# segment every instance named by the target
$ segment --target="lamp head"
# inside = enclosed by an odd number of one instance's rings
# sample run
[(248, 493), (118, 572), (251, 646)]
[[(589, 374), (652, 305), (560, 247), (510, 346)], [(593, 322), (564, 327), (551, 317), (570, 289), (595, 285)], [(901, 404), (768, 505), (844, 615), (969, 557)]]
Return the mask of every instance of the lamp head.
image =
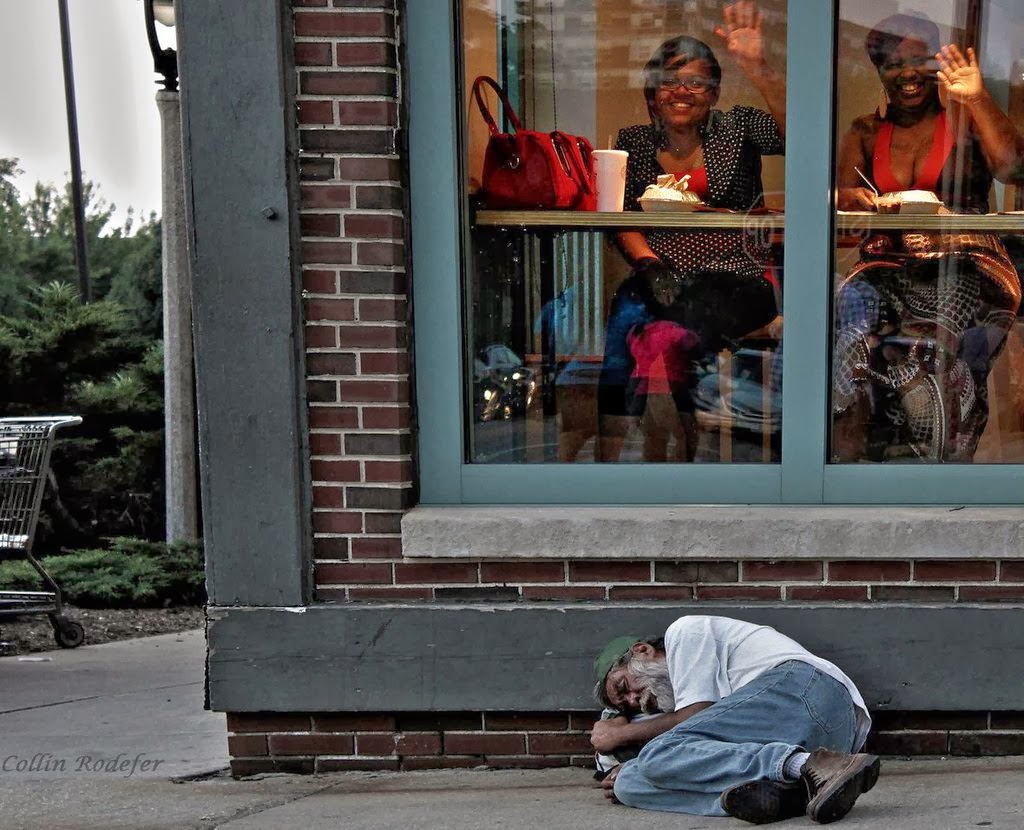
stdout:
[(152, 0), (153, 4), (154, 16), (157, 22), (168, 27), (173, 27), (175, 24), (175, 17), (174, 0)]
[(143, 4), (148, 38), (154, 61), (154, 70), (163, 77), (161, 82), (166, 90), (173, 91), (177, 90), (178, 86), (177, 57), (175, 49), (162, 47), (156, 32), (156, 22), (168, 27), (175, 26), (175, 17), (174, 0), (144, 0)]

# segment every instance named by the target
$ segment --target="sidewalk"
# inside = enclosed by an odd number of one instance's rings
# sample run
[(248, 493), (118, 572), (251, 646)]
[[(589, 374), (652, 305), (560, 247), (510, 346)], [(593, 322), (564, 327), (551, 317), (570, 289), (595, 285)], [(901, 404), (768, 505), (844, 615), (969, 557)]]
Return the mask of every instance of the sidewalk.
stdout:
[[(616, 830), (634, 822), (645, 830), (724, 830), (752, 826), (732, 820), (639, 812), (608, 804), (587, 771), (576, 769), (525, 771), (449, 771), (410, 773), (347, 773), (314, 777), (272, 775), (235, 782), (222, 771), (227, 763), (224, 715), (202, 711), (204, 635), (198, 631), (48, 653), (40, 663), (0, 657), (0, 782), (0, 825), (19, 830), (274, 830), (281, 828), (383, 830), (457, 830), (476, 828)], [(883, 761), (882, 779), (839, 826), (848, 830), (948, 830), (982, 827), (1016, 830), (1024, 826), (1024, 804), (1020, 798), (1024, 758)], [(812, 827), (810, 820), (796, 819), (780, 828)], [(92, 768), (80, 770), (79, 757), (93, 758)], [(129, 766), (112, 770), (103, 767), (109, 761)], [(162, 763), (143, 770), (143, 761)]]
[[(736, 830), (753, 826), (735, 820), (640, 812), (606, 803), (585, 770), (562, 769), (542, 771), (450, 771), (407, 773), (343, 773), (320, 777), (275, 775), (237, 782), (225, 777), (179, 783), (153, 778), (110, 778), (98, 783), (80, 779), (65, 779), (30, 791), (5, 777), (0, 778), (0, 809), (5, 827), (27, 830), (275, 830), (290, 828), (314, 830), (501, 830), (618, 830), (631, 825), (648, 830)], [(888, 761), (876, 789), (861, 798), (849, 816), (835, 826), (848, 830), (962, 830), (978, 827), (1011, 830), (1024, 828), (1024, 809), (1020, 797), (1024, 758), (953, 761)], [(818, 826), (803, 817), (777, 826), (786, 830)]]
[[(645, 813), (606, 803), (585, 770), (556, 770), (516, 772), (450, 772), (391, 774), (368, 778), (348, 774), (331, 789), (255, 815), (217, 826), (227, 830), (276, 830), (283, 827), (300, 827), (307, 830), (347, 827), (363, 830), (469, 830), (473, 828), (510, 828), (615, 830), (634, 825), (645, 830), (732, 830), (754, 826), (732, 819), (705, 818), (661, 813)], [(838, 826), (848, 830), (950, 830), (977, 826), (1015, 830), (1024, 827), (1024, 809), (1020, 797), (1024, 759), (986, 761), (928, 762), (889, 762), (874, 790), (860, 799), (852, 812)], [(779, 828), (816, 827), (805, 817), (781, 824)]]
[[(204, 693), (205, 632), (193, 631), (0, 659), (0, 762), (13, 756), (34, 768), (23, 773), (46, 778), (103, 773), (107, 764), (121, 755), (141, 757), (133, 775), (153, 775), (164, 778), (194, 775), (222, 769), (228, 765), (225, 715), (203, 711)], [(7, 772), (19, 762), (7, 761)]]

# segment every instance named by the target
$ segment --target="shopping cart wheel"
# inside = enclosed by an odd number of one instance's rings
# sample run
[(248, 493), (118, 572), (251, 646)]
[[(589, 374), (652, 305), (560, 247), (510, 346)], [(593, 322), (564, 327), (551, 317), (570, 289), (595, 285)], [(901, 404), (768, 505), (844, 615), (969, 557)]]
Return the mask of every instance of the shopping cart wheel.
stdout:
[(57, 644), (63, 648), (75, 648), (81, 645), (85, 639), (85, 634), (84, 627), (76, 621), (62, 620), (54, 624), (54, 637)]

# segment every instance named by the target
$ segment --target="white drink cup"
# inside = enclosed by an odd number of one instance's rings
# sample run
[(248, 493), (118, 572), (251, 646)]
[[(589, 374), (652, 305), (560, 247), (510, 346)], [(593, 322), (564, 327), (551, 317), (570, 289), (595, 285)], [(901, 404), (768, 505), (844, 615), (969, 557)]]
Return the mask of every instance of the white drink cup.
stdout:
[(593, 154), (596, 182), (597, 212), (622, 212), (624, 200), (628, 153), (620, 150), (595, 150)]

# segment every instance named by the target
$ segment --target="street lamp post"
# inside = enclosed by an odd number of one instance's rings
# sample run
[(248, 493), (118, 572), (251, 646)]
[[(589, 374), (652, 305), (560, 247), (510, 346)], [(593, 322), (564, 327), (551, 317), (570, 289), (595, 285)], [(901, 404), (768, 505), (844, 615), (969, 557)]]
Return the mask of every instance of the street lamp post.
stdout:
[(72, 56), (68, 15), (67, 0), (58, 0), (57, 4), (60, 29), (66, 110), (68, 128), (71, 171), (72, 201), (75, 231), (75, 257), (79, 280), (79, 293), (81, 302), (86, 303), (90, 300), (91, 290), (87, 251), (82, 179)]
[(175, 23), (173, 0), (144, 0), (145, 22), (155, 70), (161, 77), (162, 88), (156, 94), (162, 129), (162, 256), (164, 364), (166, 531), (167, 542), (193, 540), (197, 537), (197, 506), (194, 380), (191, 303), (191, 278), (188, 259), (185, 219), (183, 155), (176, 51), (161, 45), (157, 32), (157, 23), (170, 27)]

